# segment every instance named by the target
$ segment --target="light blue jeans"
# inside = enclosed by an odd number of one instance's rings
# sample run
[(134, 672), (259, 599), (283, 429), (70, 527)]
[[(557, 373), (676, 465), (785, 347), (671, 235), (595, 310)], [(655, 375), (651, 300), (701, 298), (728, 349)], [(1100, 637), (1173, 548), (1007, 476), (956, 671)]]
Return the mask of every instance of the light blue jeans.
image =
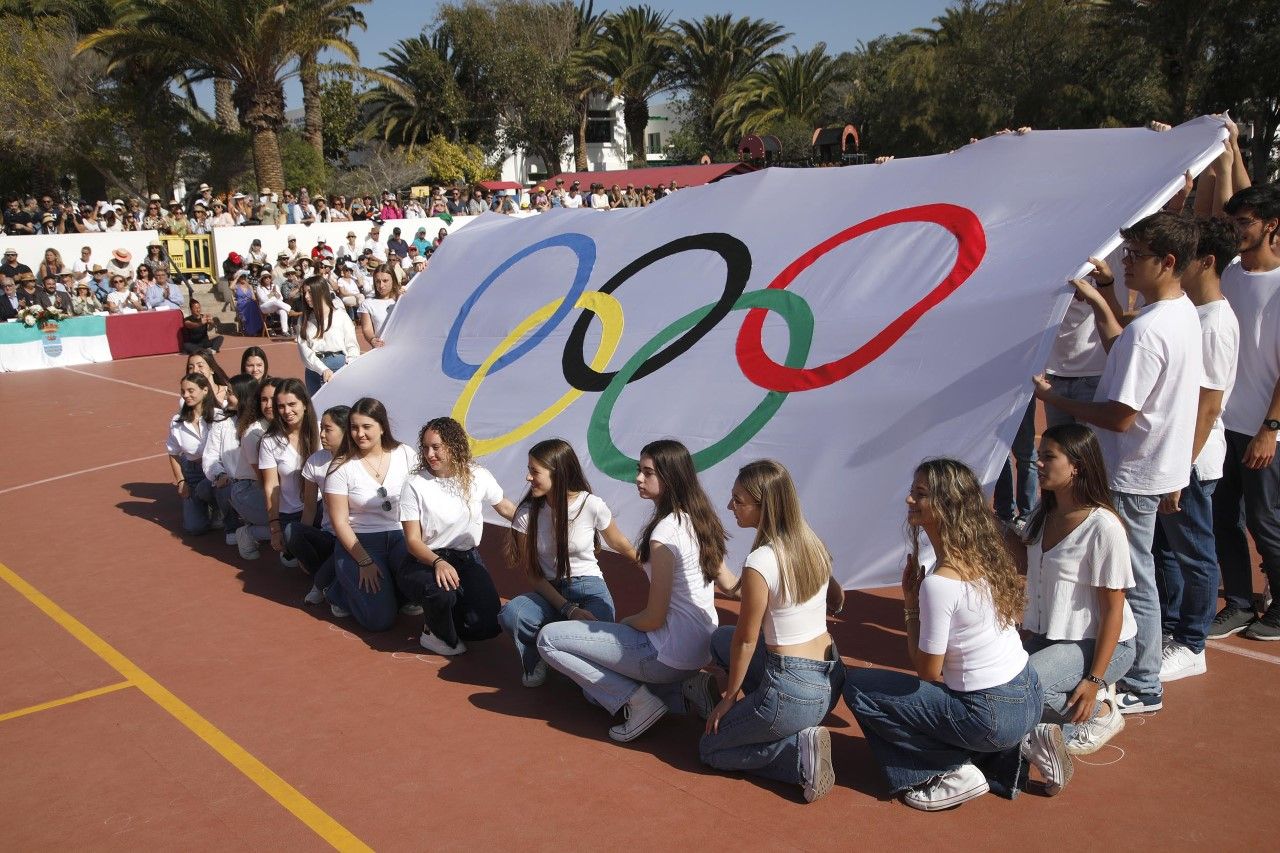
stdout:
[(658, 661), (658, 653), (646, 633), (620, 623), (567, 620), (545, 626), (537, 636), (537, 650), (548, 665), (566, 675), (581, 687), (588, 699), (615, 714), (641, 686), (648, 686), (653, 693), (667, 703), (669, 710), (678, 713), (686, 712), (680, 683), (697, 673), (699, 669), (676, 669)]
[[(779, 655), (768, 651), (761, 636), (748, 668), (743, 686), (744, 698), (737, 702), (720, 721), (717, 732), (703, 735), (699, 744), (700, 760), (714, 768), (732, 771), (745, 771), (774, 780), (797, 784), (804, 783), (800, 762), (799, 733), (808, 728), (819, 725), (840, 698), (845, 678), (845, 666), (832, 642), (826, 662)], [(728, 670), (734, 626), (723, 626), (712, 636), (712, 660), (721, 668)]]
[(1121, 689), (1146, 697), (1162, 697), (1162, 688), (1159, 676), (1162, 661), (1161, 606), (1156, 580), (1153, 546), (1160, 496), (1131, 494), (1112, 490), (1112, 497), (1116, 510), (1126, 524), (1132, 570), (1136, 585), (1125, 592), (1137, 625), (1137, 634), (1135, 638), (1135, 659), (1129, 671), (1121, 680)]
[(241, 520), (243, 526), (247, 526), (256, 541), (269, 541), (270, 535), (267, 516), (268, 512), (264, 491), (260, 482), (255, 479), (237, 479), (230, 486), (230, 503)]
[[(536, 645), (537, 636), (543, 627), (554, 622), (563, 621), (563, 617), (537, 592), (529, 592), (510, 600), (500, 611), (498, 618), (503, 628), (513, 639), (525, 673), (529, 674), (540, 660)], [(599, 621), (612, 622), (616, 619), (614, 604), (604, 579), (595, 576), (569, 578), (550, 582), (566, 600), (589, 612)]]
[[(1057, 723), (1062, 726), (1064, 737), (1070, 738), (1077, 725), (1066, 722), (1069, 698), (1093, 664), (1096, 642), (1095, 638), (1076, 641), (1053, 641), (1040, 634), (1030, 634), (1024, 642), (1024, 647), (1030, 655), (1030, 662), (1038, 677), (1044, 691), (1044, 722)], [(1135, 647), (1134, 638), (1117, 643), (1103, 678), (1109, 683), (1114, 683), (1128, 672), (1133, 662)], [(1097, 701), (1091, 715), (1095, 716), (1101, 709), (1101, 702)]]
[[(1049, 374), (1047, 378), (1052, 390), (1059, 395), (1075, 401), (1092, 402), (1095, 398), (1096, 392), (1100, 379), (1100, 375), (1073, 377), (1058, 376)], [(1076, 422), (1075, 418), (1058, 408), (1045, 404), (1046, 423), (1049, 427)]]

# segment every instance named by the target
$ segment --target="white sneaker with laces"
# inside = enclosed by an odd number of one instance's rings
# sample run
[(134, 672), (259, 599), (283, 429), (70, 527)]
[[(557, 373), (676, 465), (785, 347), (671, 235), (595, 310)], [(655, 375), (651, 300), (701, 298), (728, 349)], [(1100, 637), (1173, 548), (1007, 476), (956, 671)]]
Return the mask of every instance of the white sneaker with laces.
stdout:
[(687, 707), (698, 715), (701, 719), (706, 720), (719, 702), (721, 697), (714, 678), (709, 672), (701, 671), (682, 682), (682, 691)]
[(413, 616), (419, 616), (423, 614), (423, 609), (421, 605), (410, 602), (401, 606), (399, 610), (401, 614)]
[(337, 618), (346, 618), (350, 616), (349, 611), (335, 604), (330, 603), (330, 610), (332, 615)]
[(247, 525), (237, 528), (235, 535), (238, 552), (242, 559), (249, 560), (253, 560), (259, 558), (259, 551), (257, 543)]
[(545, 682), (547, 675), (547, 666), (545, 662), (540, 660), (536, 663), (532, 672), (526, 673), (522, 673), (521, 681), (523, 686), (530, 688), (540, 687)]
[(829, 793), (834, 784), (835, 777), (831, 756), (830, 732), (824, 727), (818, 726), (802, 730), (798, 735), (800, 760), (804, 798), (807, 803), (812, 803)]
[(1021, 749), (1022, 754), (1040, 773), (1044, 780), (1045, 793), (1049, 796), (1054, 796), (1062, 791), (1071, 779), (1074, 771), (1072, 758), (1066, 749), (1061, 727), (1056, 724), (1040, 723), (1031, 731), (1023, 742)]
[(456, 646), (451, 646), (437, 636), (424, 629), (420, 637), (420, 646), (428, 651), (445, 656), (452, 656), (464, 653), (468, 650), (463, 641), (459, 640)]
[(325, 600), (324, 592), (313, 585), (304, 598), (304, 603), (310, 605), (317, 605), (322, 604)]
[(1159, 676), (1162, 683), (1207, 673), (1207, 666), (1204, 651), (1197, 653), (1185, 646), (1172, 641), (1163, 649), (1161, 667)]
[(279, 563), (286, 568), (297, 568), (300, 564), (296, 557), (292, 558), (286, 557), (283, 553), (279, 555)]
[(983, 773), (971, 763), (965, 763), (956, 769), (940, 775), (917, 787), (906, 791), (903, 797), (904, 803), (910, 807), (921, 810), (932, 811), (951, 808), (989, 792), (989, 785)]
[(1072, 736), (1065, 744), (1066, 751), (1072, 755), (1088, 755), (1097, 751), (1126, 727), (1124, 717), (1118, 710), (1110, 699), (1104, 702), (1104, 711), (1109, 712), (1104, 716), (1098, 716), (1076, 727)]
[(624, 722), (610, 728), (608, 737), (619, 742), (629, 742), (642, 734), (668, 712), (667, 704), (648, 690), (646, 686), (641, 685), (623, 707)]

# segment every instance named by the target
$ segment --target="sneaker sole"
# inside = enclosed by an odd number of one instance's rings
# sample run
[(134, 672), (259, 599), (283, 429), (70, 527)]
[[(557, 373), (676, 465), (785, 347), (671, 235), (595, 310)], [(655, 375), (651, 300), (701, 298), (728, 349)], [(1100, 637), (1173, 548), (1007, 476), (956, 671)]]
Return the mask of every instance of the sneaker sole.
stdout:
[(1239, 634), (1247, 630), (1252, 625), (1252, 621), (1245, 624), (1227, 631), (1206, 634), (1206, 639), (1224, 639), (1231, 636)]
[(653, 712), (639, 723), (633, 726), (629, 731), (623, 730), (619, 727), (612, 727), (609, 731), (609, 737), (616, 742), (630, 742), (645, 732), (667, 713), (668, 709), (665, 703), (655, 704)]
[(980, 784), (969, 790), (960, 792), (945, 800), (930, 802), (926, 803), (912, 800), (904, 795), (903, 799), (904, 804), (912, 808), (923, 811), (938, 811), (956, 807), (970, 800), (986, 794), (990, 791), (989, 783), (984, 779)]
[(833, 787), (835, 782), (834, 768), (831, 759), (831, 744), (829, 731), (824, 727), (818, 727), (816, 737), (811, 741), (806, 743), (806, 748), (811, 750), (810, 766), (815, 768), (815, 778), (812, 783), (804, 785), (804, 798), (807, 803), (811, 803), (827, 795)]
[(1047, 796), (1055, 796), (1065, 789), (1074, 774), (1074, 764), (1070, 754), (1066, 749), (1061, 727), (1055, 725), (1047, 729), (1049, 736), (1050, 755), (1056, 766), (1057, 771), (1053, 776), (1060, 776), (1060, 781), (1056, 783), (1045, 781), (1044, 788)]
[[(691, 706), (702, 720), (706, 720), (719, 702), (721, 697), (713, 679), (709, 673), (700, 673), (696, 678), (696, 685), (691, 690), (688, 686), (682, 691), (687, 705)], [(706, 701), (705, 712), (702, 705), (702, 701)], [(703, 695), (699, 696), (700, 691)]]
[(1280, 635), (1272, 636), (1261, 636), (1246, 630), (1244, 635), (1247, 639), (1266, 642), (1275, 641), (1280, 641)]
[(1196, 667), (1185, 667), (1168, 674), (1161, 673), (1159, 677), (1162, 683), (1166, 683), (1207, 673), (1207, 666), (1202, 666)]

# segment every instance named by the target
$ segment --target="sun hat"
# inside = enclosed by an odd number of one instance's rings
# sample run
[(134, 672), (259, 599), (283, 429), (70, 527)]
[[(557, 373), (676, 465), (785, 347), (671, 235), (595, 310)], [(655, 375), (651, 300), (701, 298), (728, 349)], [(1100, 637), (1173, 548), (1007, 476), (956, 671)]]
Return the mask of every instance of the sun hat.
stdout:
[(132, 254), (127, 249), (121, 248), (117, 248), (111, 252), (113, 258), (121, 263), (129, 263), (132, 259)]

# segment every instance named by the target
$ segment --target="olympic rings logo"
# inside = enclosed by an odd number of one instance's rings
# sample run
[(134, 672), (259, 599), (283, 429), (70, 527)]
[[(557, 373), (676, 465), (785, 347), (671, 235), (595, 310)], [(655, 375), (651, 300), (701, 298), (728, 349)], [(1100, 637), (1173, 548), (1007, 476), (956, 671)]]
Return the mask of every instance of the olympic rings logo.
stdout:
[[(677, 238), (628, 263), (595, 292), (585, 290), (596, 261), (595, 243), (584, 234), (564, 233), (530, 244), (499, 264), (464, 302), (452, 324), (442, 352), (441, 367), (446, 376), (467, 382), (451, 413), (462, 425), (484, 378), (512, 364), (541, 343), (576, 308), (583, 310), (569, 334), (562, 356), (562, 371), (569, 390), (547, 408), (502, 435), (472, 439), (477, 457), (496, 452), (537, 432), (587, 391), (599, 393), (588, 427), (588, 450), (597, 469), (616, 479), (629, 482), (637, 464), (616, 446), (610, 430), (611, 414), (625, 386), (655, 372), (685, 353), (734, 310), (746, 310), (736, 341), (735, 356), (744, 377), (767, 392), (761, 402), (727, 435), (692, 455), (698, 471), (708, 469), (732, 455), (760, 431), (776, 414), (790, 392), (822, 388), (847, 378), (882, 356), (926, 314), (958, 289), (980, 264), (986, 252), (986, 235), (977, 217), (966, 208), (948, 204), (927, 204), (884, 213), (845, 229), (810, 248), (786, 266), (765, 289), (746, 293), (752, 262), (747, 246), (727, 233), (706, 233)], [(806, 368), (814, 329), (813, 311), (802, 297), (787, 290), (797, 277), (827, 253), (859, 237), (892, 225), (926, 222), (947, 229), (959, 241), (955, 262), (944, 279), (854, 351), (829, 363)], [(710, 251), (720, 256), (727, 266), (724, 288), (720, 298), (677, 319), (640, 347), (616, 372), (603, 371), (618, 349), (624, 326), (624, 310), (613, 293), (630, 278), (657, 261), (688, 251)], [(517, 262), (535, 253), (555, 246), (572, 250), (578, 260), (575, 275), (565, 296), (551, 301), (525, 318), (477, 366), (464, 361), (458, 351), (463, 325), (485, 291)], [(782, 315), (791, 337), (782, 365), (765, 354), (762, 342), (764, 318), (770, 310)], [(602, 336), (589, 365), (582, 350), (593, 316), (602, 321)]]

